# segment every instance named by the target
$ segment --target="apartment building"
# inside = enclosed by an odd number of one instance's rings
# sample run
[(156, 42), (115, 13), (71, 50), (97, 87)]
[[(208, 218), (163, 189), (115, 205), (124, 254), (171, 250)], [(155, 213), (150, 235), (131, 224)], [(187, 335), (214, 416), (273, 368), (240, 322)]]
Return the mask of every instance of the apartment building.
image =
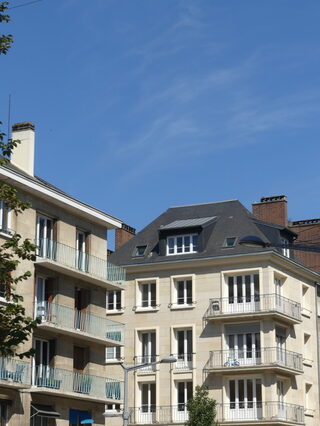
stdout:
[[(279, 250), (244, 247), (238, 244), (239, 238), (248, 235), (256, 235), (268, 242), (292, 242), (297, 235), (285, 225), (275, 225), (255, 217), (238, 200), (169, 208), (134, 237), (128, 229), (116, 232), (127, 232), (128, 241), (111, 255), (110, 260), (117, 265), (125, 267), (127, 272), (127, 287), (124, 300), (119, 299), (109, 306), (114, 319), (126, 323), (126, 346), (121, 354), (127, 364), (157, 361), (170, 354), (176, 355), (176, 364), (150, 366), (132, 373), (129, 392), (130, 425), (151, 424), (173, 425), (184, 424), (188, 417), (186, 403), (193, 393), (196, 385), (206, 385), (212, 398), (217, 401), (217, 419), (220, 425), (320, 425), (319, 400), (318, 343), (316, 288), (319, 274), (295, 261), (293, 252), (288, 249)], [(120, 424), (118, 419), (110, 419), (109, 424)]]
[[(94, 424), (104, 425), (105, 404), (120, 404), (122, 397), (122, 381), (114, 379), (112, 366), (105, 364), (107, 350), (117, 352), (124, 342), (124, 329), (122, 323), (106, 318), (106, 291), (116, 293), (124, 289), (125, 273), (123, 269), (108, 262), (106, 247), (106, 230), (122, 227), (121, 221), (70, 196), (34, 175), (34, 124), (27, 122), (13, 125), (13, 139), (20, 139), (21, 143), (12, 155), (11, 165), (0, 167), (0, 179), (17, 189), (21, 200), (31, 203), (31, 207), (17, 216), (11, 212), (1, 203), (0, 213), (1, 223), (0, 238), (3, 243), (14, 232), (37, 243), (37, 257), (35, 262), (23, 261), (19, 267), (18, 274), (28, 270), (32, 272), (32, 277), (19, 286), (17, 292), (23, 296), (27, 316), (41, 317), (41, 323), (24, 349), (33, 347), (36, 355), (31, 359), (12, 359), (0, 358), (0, 426), (38, 426)], [(4, 287), (0, 286), (0, 303), (6, 304)]]

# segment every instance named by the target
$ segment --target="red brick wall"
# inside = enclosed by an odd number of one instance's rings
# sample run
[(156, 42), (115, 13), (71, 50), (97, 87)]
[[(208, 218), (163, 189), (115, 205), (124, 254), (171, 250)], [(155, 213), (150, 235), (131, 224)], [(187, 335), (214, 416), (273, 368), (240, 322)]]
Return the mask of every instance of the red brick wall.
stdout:
[[(320, 246), (320, 219), (312, 219), (314, 220), (296, 221), (289, 224), (289, 228), (294, 232), (299, 234), (296, 240), (295, 239), (295, 244), (314, 245)], [(314, 270), (320, 273), (320, 253), (306, 252), (296, 250), (294, 253), (296, 260), (302, 263), (309, 268)]]
[(260, 202), (252, 204), (252, 211), (255, 217), (259, 219), (264, 221), (269, 222), (280, 225), (287, 226), (288, 222), (287, 209), (287, 203), (286, 196), (282, 195), (281, 196), (269, 197), (265, 197), (261, 198)]
[(116, 250), (130, 240), (135, 234), (135, 229), (125, 224), (122, 224), (122, 228), (120, 229), (116, 229), (115, 236), (115, 250)]

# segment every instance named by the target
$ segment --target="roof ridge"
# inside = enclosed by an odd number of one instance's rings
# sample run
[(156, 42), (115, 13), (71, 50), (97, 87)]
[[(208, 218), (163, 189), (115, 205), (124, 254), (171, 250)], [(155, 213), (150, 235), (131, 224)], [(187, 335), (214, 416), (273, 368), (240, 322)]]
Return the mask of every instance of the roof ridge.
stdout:
[(189, 204), (178, 206), (170, 206), (168, 210), (172, 208), (181, 208), (195, 206), (206, 205), (213, 204), (217, 204), (230, 202), (235, 201), (240, 201), (237, 199), (229, 199), (231, 200), (227, 200), (212, 202), (201, 203), (193, 204)]

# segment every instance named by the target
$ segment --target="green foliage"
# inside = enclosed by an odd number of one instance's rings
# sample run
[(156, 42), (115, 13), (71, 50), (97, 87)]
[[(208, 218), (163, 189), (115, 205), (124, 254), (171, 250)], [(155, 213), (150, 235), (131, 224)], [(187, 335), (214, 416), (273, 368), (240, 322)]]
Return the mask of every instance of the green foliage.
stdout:
[(186, 425), (191, 426), (219, 426), (215, 421), (216, 415), (216, 401), (211, 399), (208, 395), (209, 395), (208, 389), (205, 387), (196, 386), (195, 393), (194, 397), (188, 401), (187, 405), (187, 409), (189, 413), (189, 419)]
[[(11, 34), (6, 34), (8, 35), (1, 35), (0, 38), (0, 54), (7, 54), (7, 53), (13, 42), (13, 39)], [(2, 1), (0, 4), (0, 23), (7, 23), (11, 20), (9, 15), (5, 13), (8, 8), (8, 4), (9, 5), (8, 1)]]
[[(25, 357), (30, 357), (33, 353), (32, 349), (23, 352), (19, 352), (18, 347), (28, 340), (33, 330), (40, 321), (27, 316), (24, 306), (22, 305), (23, 297), (16, 293), (16, 286), (31, 277), (31, 272), (27, 271), (21, 274), (17, 274), (17, 269), (22, 260), (34, 261), (36, 246), (28, 239), (23, 240), (19, 234), (14, 234), (0, 246), (0, 289), (5, 292), (6, 303), (0, 303), (0, 356), (8, 357), (17, 356), (21, 358)], [(0, 198), (12, 212), (17, 215), (21, 213), (30, 205), (21, 201), (18, 197), (17, 190), (4, 183), (0, 183)], [(0, 158), (0, 166), (4, 166), (9, 163), (10, 156), (13, 150), (21, 141), (11, 140), (5, 142), (5, 134), (0, 129), (0, 151), (2, 155)], [(0, 36), (0, 54), (6, 54), (13, 40), (11, 35), (3, 36)], [(8, 1), (0, 2), (0, 23), (5, 23), (9, 22), (10, 18), (5, 12), (8, 8)]]

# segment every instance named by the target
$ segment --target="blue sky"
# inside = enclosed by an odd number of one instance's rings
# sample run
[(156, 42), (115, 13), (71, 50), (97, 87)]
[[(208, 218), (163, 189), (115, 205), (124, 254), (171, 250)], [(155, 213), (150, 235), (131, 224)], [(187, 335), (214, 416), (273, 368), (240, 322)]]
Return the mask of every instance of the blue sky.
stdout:
[[(319, 135), (320, 131), (320, 2), (316, 0), (270, 0), (266, 1), (248, 0), (44, 0), (11, 10), (12, 24), (1, 24), (1, 32), (12, 32), (16, 41), (8, 55), (0, 57), (1, 92), (0, 115), (6, 126), (8, 95), (12, 96), (12, 122), (33, 121), (36, 126), (36, 173), (76, 197), (120, 218), (139, 230), (169, 206), (238, 198), (248, 208), (263, 195), (288, 194), (290, 220), (320, 217)], [(13, 7), (26, 1), (21, 0), (10, 2)]]

